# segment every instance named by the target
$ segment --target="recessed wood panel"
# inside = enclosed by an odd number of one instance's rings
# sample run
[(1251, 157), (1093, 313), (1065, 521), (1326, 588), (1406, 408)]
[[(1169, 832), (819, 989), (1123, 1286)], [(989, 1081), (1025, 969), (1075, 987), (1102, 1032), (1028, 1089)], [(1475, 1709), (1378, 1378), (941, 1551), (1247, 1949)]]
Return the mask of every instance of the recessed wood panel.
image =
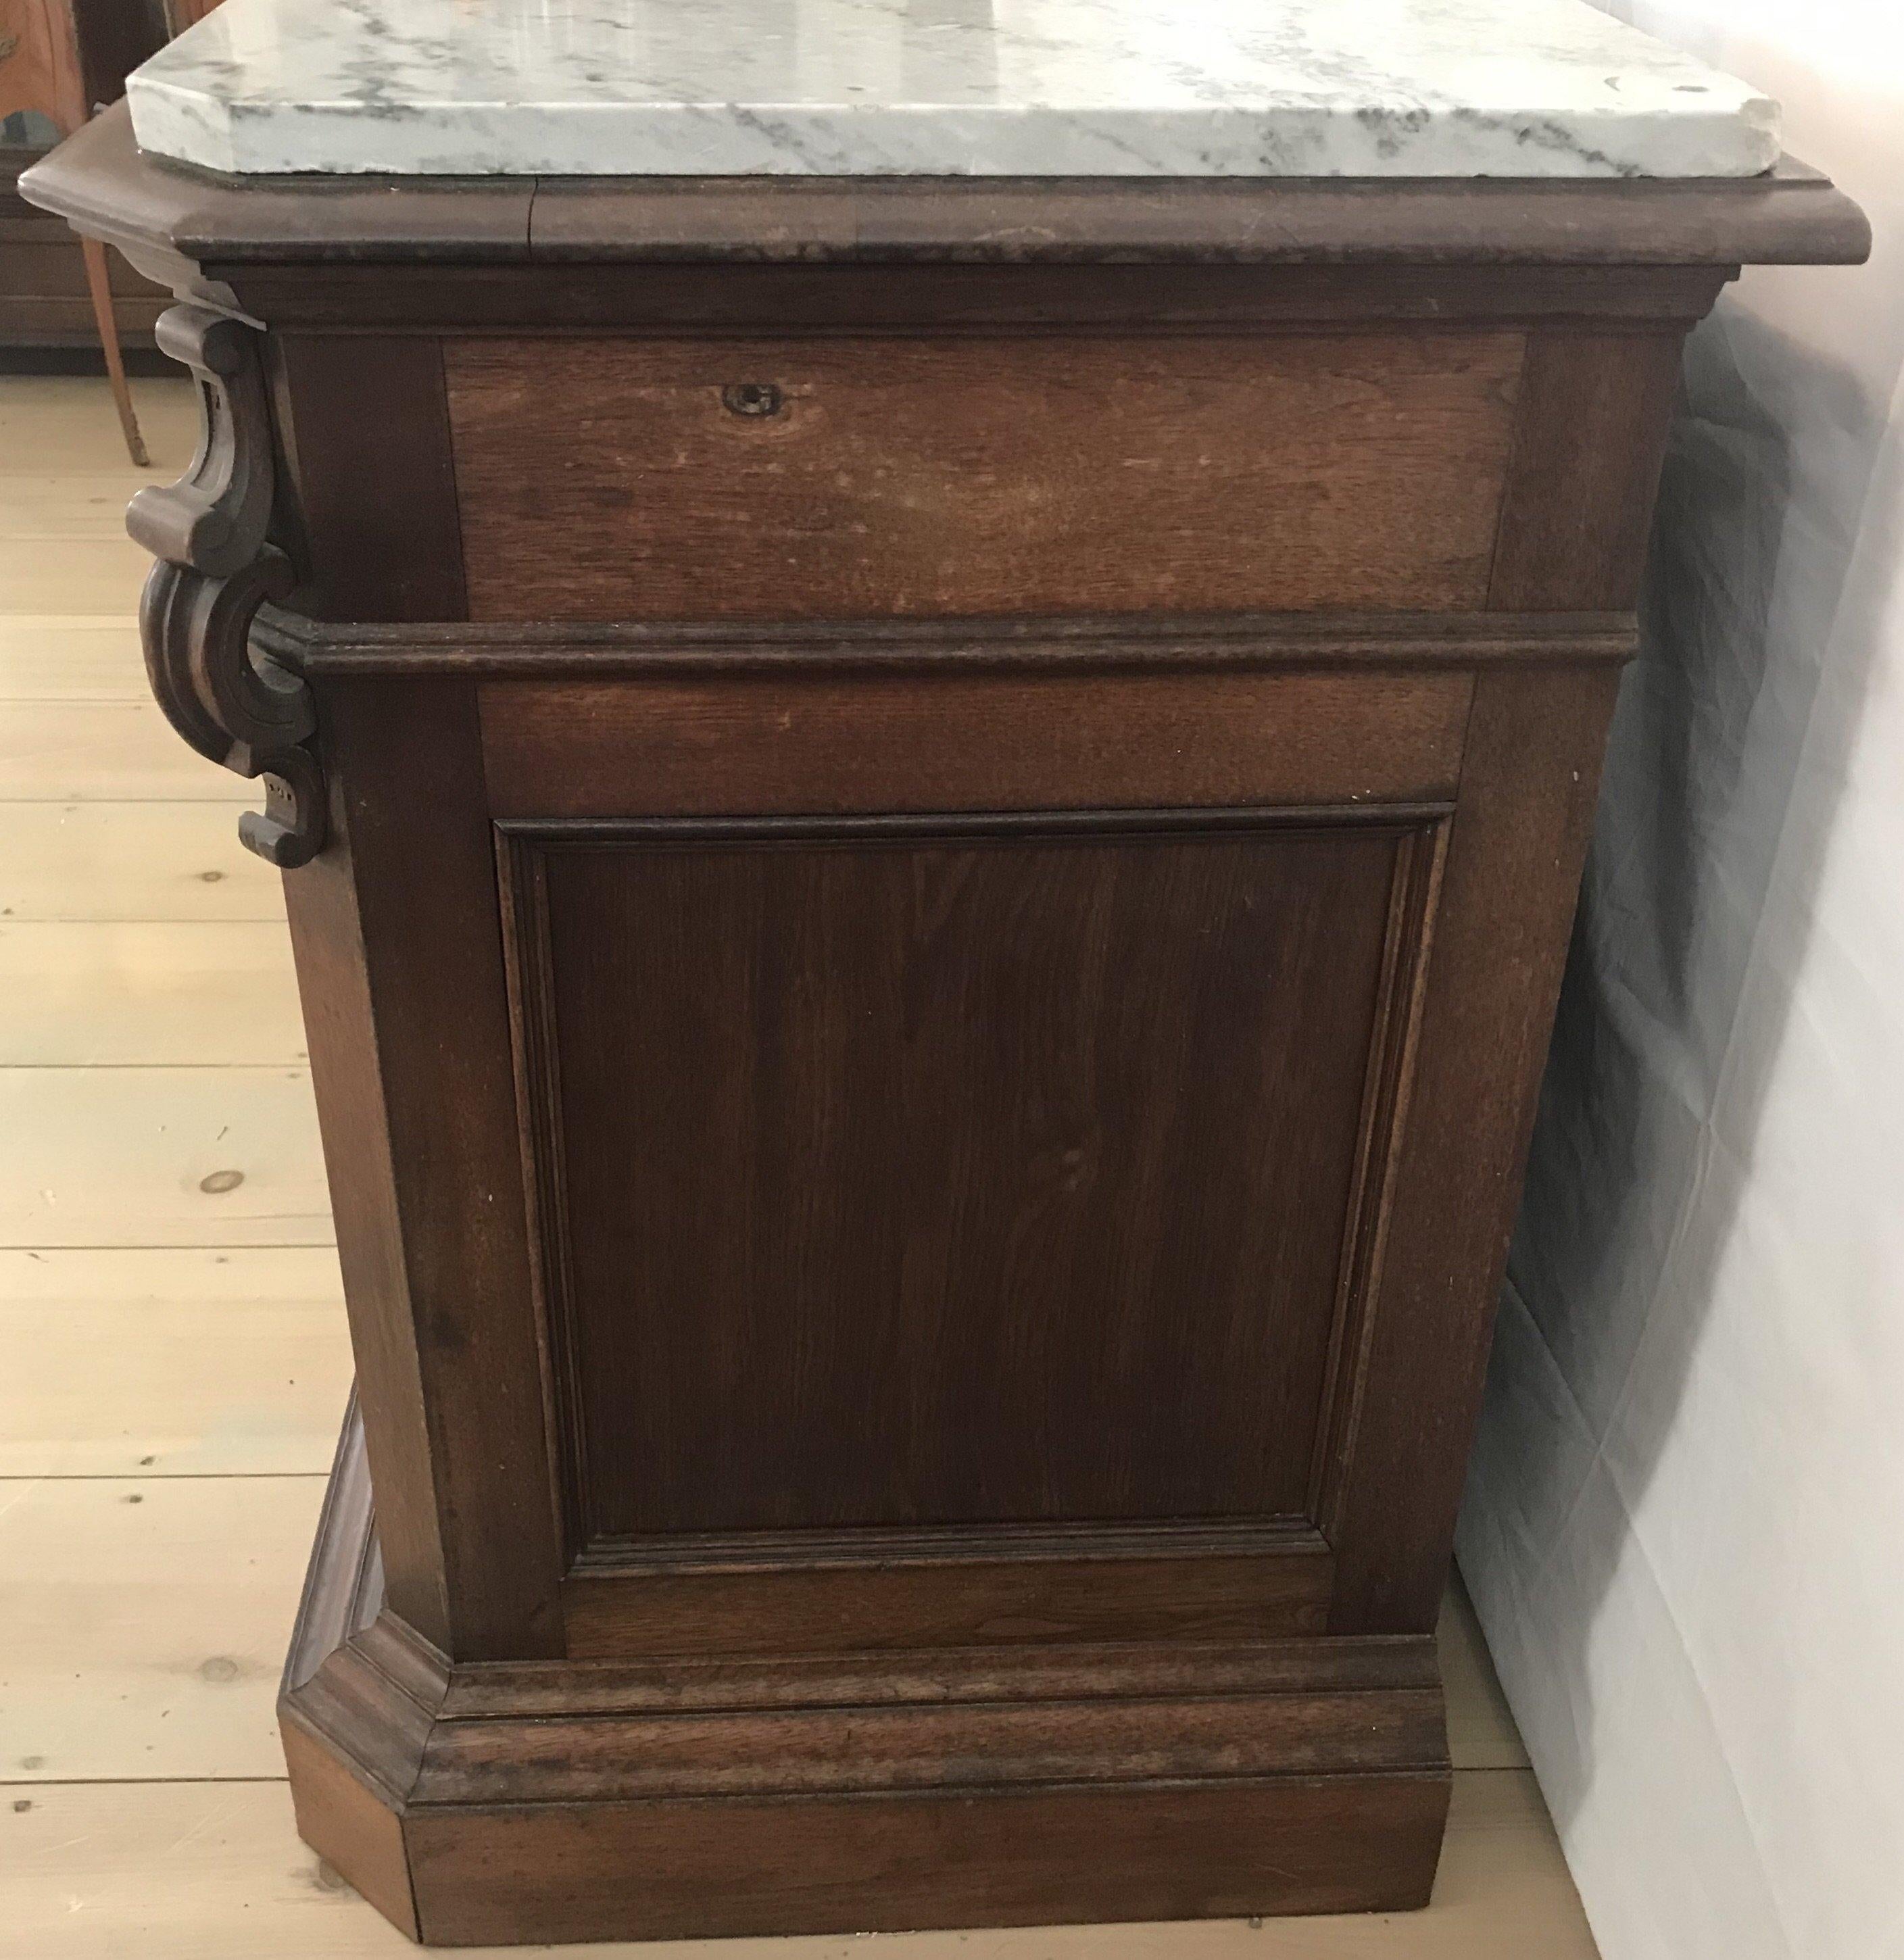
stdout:
[(1393, 822), (1307, 826), (1240, 816), (1193, 829), (1128, 816), (1089, 829), (786, 826), (778, 835), (662, 823), (586, 840), (515, 838), (516, 952), (575, 1530), (583, 1542), (667, 1534), (1106, 1520), (1297, 1517), (1306, 1510), (1394, 889), (1409, 830)]
[(473, 619), (791, 619), (907, 615), (1479, 606), (1482, 603), (1509, 446), (1522, 336), (1501, 332), (1468, 334), (748, 340), (470, 339), (445, 344), (447, 383)]

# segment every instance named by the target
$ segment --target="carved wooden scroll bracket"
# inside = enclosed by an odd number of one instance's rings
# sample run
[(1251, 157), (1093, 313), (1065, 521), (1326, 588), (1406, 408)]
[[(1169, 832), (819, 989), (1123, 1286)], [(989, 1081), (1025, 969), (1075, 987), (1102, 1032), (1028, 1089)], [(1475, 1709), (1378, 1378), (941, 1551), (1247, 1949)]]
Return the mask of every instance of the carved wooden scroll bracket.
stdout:
[(307, 863), (325, 841), (325, 787), (311, 742), (316, 729), (314, 698), (306, 682), (251, 644), (251, 624), (261, 604), (287, 597), (295, 581), (288, 559), (266, 541), (275, 482), (269, 421), (255, 330), (228, 317), (187, 304), (168, 310), (157, 324), (160, 345), (196, 372), (202, 397), (202, 435), (190, 469), (176, 485), (139, 491), (128, 510), (128, 530), (158, 558), (141, 602), (142, 636), (151, 686), (173, 727), (197, 752), (245, 777), (264, 778), (267, 808), (240, 818), (240, 837), (249, 849), (285, 870)]

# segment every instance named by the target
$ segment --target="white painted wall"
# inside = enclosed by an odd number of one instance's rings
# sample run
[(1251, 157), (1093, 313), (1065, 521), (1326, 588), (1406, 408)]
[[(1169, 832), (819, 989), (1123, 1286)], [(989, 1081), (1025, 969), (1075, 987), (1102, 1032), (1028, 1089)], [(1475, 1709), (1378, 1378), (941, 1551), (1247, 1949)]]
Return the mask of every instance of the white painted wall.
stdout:
[(1896, 0), (1606, 0), (1613, 11), (1781, 98), (1788, 151), (1829, 171), (1871, 215), (1877, 244), (1865, 269), (1750, 270), (1689, 347), (1686, 394), (1664, 485), (1644, 657), (1627, 677), (1461, 1531), (1460, 1554), (1606, 1960), (1898, 1960), (1904, 1953), (1904, 10)]

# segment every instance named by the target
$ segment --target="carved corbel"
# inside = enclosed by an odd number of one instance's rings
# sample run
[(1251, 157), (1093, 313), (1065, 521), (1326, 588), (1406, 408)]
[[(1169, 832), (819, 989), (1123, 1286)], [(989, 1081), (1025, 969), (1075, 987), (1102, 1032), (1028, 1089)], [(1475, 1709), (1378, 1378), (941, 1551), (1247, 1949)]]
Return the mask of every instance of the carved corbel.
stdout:
[(255, 330), (230, 317), (187, 304), (168, 310), (157, 323), (161, 347), (196, 372), (202, 398), (202, 435), (190, 469), (176, 485), (139, 491), (128, 510), (128, 530), (159, 559), (147, 580), (141, 607), (142, 638), (152, 691), (175, 730), (196, 751), (244, 777), (264, 778), (267, 808), (240, 818), (240, 837), (246, 846), (283, 870), (307, 863), (325, 841), (325, 788), (311, 743), (316, 727), (314, 700), (306, 682), (250, 644), (250, 625), (261, 604), (287, 597), (294, 581), (289, 561), (266, 540), (275, 481), (269, 420)]

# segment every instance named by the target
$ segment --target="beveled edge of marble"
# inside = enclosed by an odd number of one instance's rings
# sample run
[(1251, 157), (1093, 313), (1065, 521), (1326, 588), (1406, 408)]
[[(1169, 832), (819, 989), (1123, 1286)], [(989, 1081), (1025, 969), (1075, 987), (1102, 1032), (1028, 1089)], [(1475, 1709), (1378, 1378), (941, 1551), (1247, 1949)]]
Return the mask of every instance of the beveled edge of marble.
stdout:
[(797, 16), (747, 0), (708, 0), (696, 11), (663, 0), (230, 0), (141, 65), (127, 85), (136, 132), (150, 151), (234, 174), (839, 177), (1659, 179), (1758, 175), (1778, 156), (1778, 105), (1761, 91), (1582, 0), (1394, 0), (1387, 28), (1339, 0), (1286, 0), (1268, 11), (1157, 0), (1020, 0), (1011, 8), (947, 11), (928, 0), (801, 0)]
[(1820, 173), (1789, 158), (1756, 178), (1699, 180), (1173, 180), (348, 178), (232, 177), (141, 151), (123, 102), (104, 112), (21, 177), (21, 194), (86, 233), (172, 260), (224, 264), (567, 262), (967, 263), (1168, 262), (1723, 266), (1749, 263), (1857, 263), (1869, 256), (1871, 228), (1861, 209)]
[[(699, 105), (580, 103), (436, 110), (421, 106), (373, 116), (352, 105), (266, 106), (218, 103), (161, 78), (135, 75), (127, 91), (141, 144), (151, 153), (231, 175), (381, 176), (419, 179), (494, 174), (604, 177), (970, 178), (989, 180), (1116, 177), (1157, 182), (1215, 177), (1253, 181), (1548, 180), (1581, 183), (1743, 178), (1763, 173), (1781, 154), (1778, 105), (1753, 93), (1697, 110), (1611, 112), (1538, 105), (1492, 122), (1448, 111), (1418, 128), (1412, 110), (1298, 107), (1156, 111), (817, 107), (775, 111), (783, 138), (763, 136), (763, 115), (737, 107), (721, 121)], [(1302, 158), (1298, 169), (1272, 161), (1278, 154)]]

